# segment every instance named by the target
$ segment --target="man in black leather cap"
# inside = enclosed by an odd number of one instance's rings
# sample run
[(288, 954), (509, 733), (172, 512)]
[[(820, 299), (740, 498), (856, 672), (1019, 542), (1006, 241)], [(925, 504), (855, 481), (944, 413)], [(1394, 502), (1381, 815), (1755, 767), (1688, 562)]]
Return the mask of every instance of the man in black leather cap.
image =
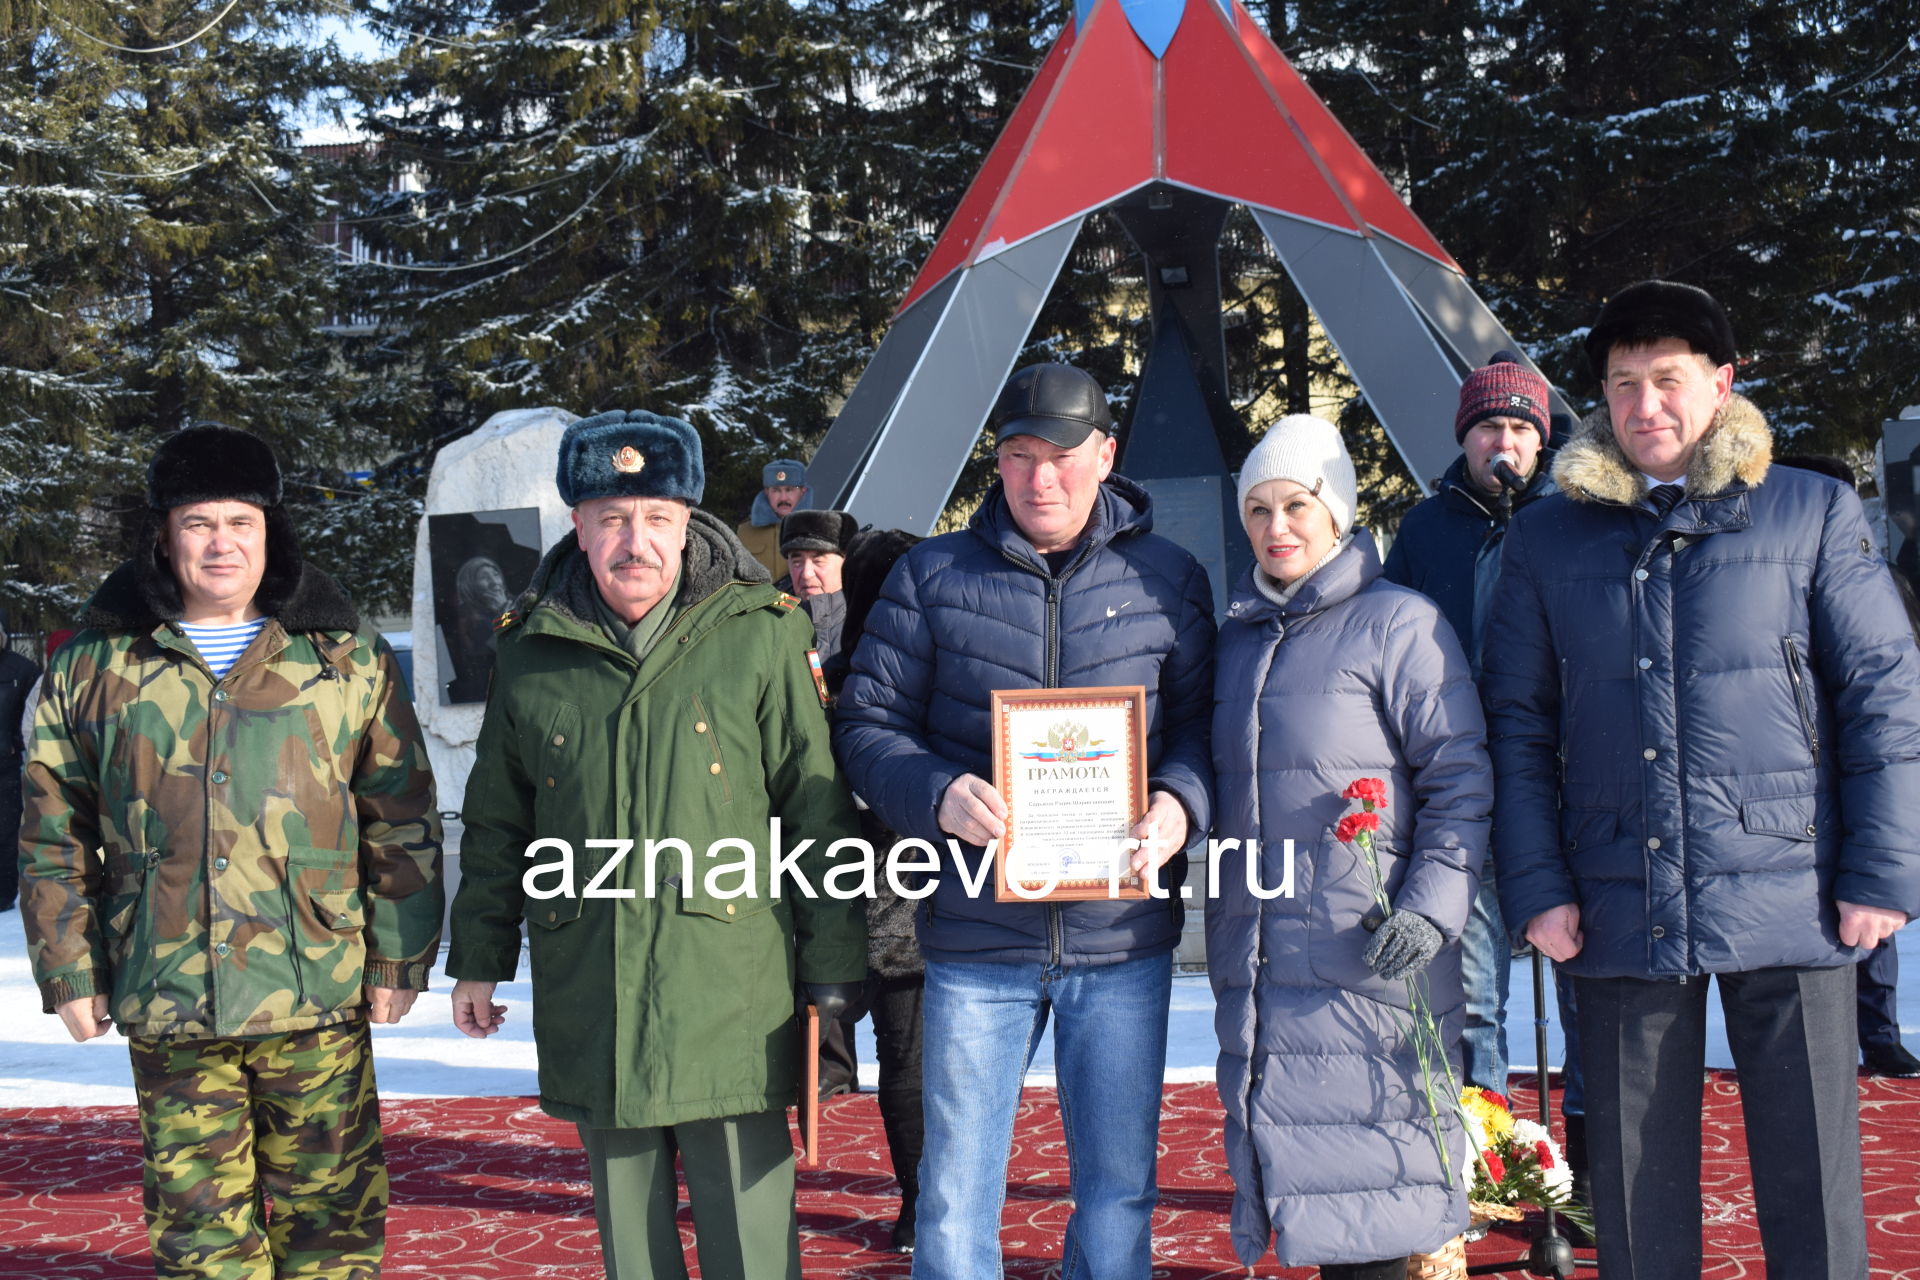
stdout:
[[(1203, 840), (1211, 822), (1212, 594), (1204, 569), (1183, 549), (1152, 532), (1152, 501), (1145, 489), (1113, 472), (1115, 426), (1100, 385), (1086, 372), (1045, 363), (1014, 373), (989, 415), (999, 477), (966, 529), (922, 541), (894, 566), (870, 615), (835, 713), (834, 745), (853, 787), (888, 828), (942, 851), (936, 887), (920, 908), (919, 939), (925, 958), (923, 1084), (925, 1127), (914, 1272), (924, 1280), (987, 1280), (1001, 1276), (1000, 1232), (1007, 1163), (1029, 1046), (1044, 1024), (1054, 1025), (1054, 1062), (1069, 1146), (1074, 1210), (1064, 1230), (1065, 1277), (1144, 1277), (1152, 1267), (1151, 1225), (1172, 954), (1180, 936), (1186, 847)], [(983, 847), (1006, 834), (1007, 805), (992, 783), (992, 690), (1127, 686), (1145, 688), (1147, 805), (1129, 834), (1152, 845), (1133, 853), (1132, 871), (1149, 876), (1164, 863), (1167, 898), (999, 903)], [(977, 895), (964, 884), (968, 872), (986, 875)]]

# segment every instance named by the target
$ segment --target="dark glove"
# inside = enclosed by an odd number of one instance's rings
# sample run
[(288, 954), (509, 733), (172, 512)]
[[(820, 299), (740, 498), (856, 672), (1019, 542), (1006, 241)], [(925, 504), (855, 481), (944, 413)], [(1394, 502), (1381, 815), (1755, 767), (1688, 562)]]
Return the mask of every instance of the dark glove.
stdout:
[(859, 998), (865, 986), (859, 982), (845, 983), (803, 983), (806, 1001), (818, 1010), (822, 1037), (826, 1034), (827, 1028), (849, 1007)]
[(1410, 977), (1424, 970), (1440, 950), (1444, 940), (1438, 928), (1422, 915), (1408, 911), (1395, 910), (1380, 925), (1363, 955), (1365, 961), (1380, 977), (1390, 980)]

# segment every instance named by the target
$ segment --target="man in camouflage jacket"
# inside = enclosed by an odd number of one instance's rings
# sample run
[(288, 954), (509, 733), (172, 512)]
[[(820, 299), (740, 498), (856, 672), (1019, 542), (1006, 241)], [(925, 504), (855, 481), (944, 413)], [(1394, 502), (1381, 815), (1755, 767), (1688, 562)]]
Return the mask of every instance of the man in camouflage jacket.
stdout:
[(145, 1202), (157, 1277), (206, 1280), (299, 1276), (367, 1280), (379, 1274), (387, 1196), (367, 1023), (398, 1021), (427, 983), (443, 919), (440, 834), (426, 752), (394, 657), (329, 577), (301, 561), (272, 452), (254, 435), (203, 425), (175, 434), (158, 449), (148, 475), (148, 514), (131, 560), (112, 573), (89, 604), (83, 629), (53, 659), (32, 730), (21, 841), (23, 923), (44, 1003), (82, 1041), (116, 1027), (129, 1038), (146, 1157)]

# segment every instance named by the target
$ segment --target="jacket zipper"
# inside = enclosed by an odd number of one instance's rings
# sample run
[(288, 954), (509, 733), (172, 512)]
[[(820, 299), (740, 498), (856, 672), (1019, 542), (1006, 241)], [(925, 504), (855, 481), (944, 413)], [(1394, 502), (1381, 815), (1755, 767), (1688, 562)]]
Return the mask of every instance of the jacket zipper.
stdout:
[[(1044, 635), (1043, 687), (1054, 688), (1059, 685), (1059, 628), (1060, 586), (1085, 560), (1091, 549), (1091, 543), (1083, 546), (1078, 556), (1056, 577), (1050, 573), (1044, 574), (1046, 582), (1046, 612)], [(1058, 967), (1064, 950), (1060, 908), (1057, 904), (1047, 904), (1049, 967)], [(1002, 556), (1020, 567), (1033, 571), (1033, 566), (1002, 549)]]
[(1787, 663), (1789, 679), (1792, 686), (1798, 712), (1814, 764), (1818, 766), (1820, 749), (1817, 730), (1805, 685), (1805, 676), (1801, 657), (1791, 636), (1784, 636), (1781, 640)]

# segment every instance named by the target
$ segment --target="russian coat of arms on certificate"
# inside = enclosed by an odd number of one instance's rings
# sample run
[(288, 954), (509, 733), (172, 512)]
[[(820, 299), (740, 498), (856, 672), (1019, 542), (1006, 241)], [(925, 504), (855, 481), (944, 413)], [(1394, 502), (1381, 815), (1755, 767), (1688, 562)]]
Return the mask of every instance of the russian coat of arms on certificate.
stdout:
[(1142, 686), (1064, 689), (995, 690), (992, 694), (994, 784), (1007, 804), (1006, 832), (995, 855), (995, 896), (1000, 902), (1147, 897), (1147, 884), (1130, 870), (1129, 831), (1146, 809), (1145, 744), (1145, 692)]

